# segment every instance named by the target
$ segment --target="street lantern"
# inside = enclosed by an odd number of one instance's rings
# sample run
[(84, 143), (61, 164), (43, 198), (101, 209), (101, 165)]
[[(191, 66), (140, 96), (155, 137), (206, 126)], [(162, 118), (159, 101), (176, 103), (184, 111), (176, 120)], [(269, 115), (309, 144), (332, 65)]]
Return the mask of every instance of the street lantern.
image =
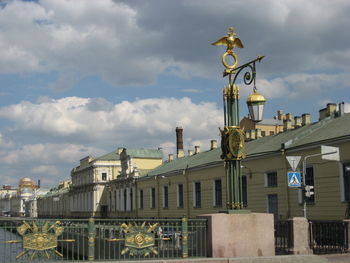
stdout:
[[(222, 138), (221, 143), (222, 153), (221, 158), (225, 160), (226, 180), (226, 190), (227, 198), (226, 207), (228, 213), (235, 212), (234, 210), (240, 210), (239, 213), (244, 213), (243, 192), (243, 185), (241, 171), (241, 161), (246, 156), (244, 151), (245, 139), (244, 131), (240, 128), (239, 117), (239, 108), (240, 88), (236, 83), (237, 78), (243, 70), (244, 72), (243, 81), (245, 85), (249, 85), (253, 83), (253, 93), (248, 97), (247, 102), (251, 117), (254, 122), (258, 122), (262, 120), (265, 99), (261, 94), (257, 93), (255, 82), (256, 76), (256, 62), (260, 62), (265, 56), (261, 56), (245, 64), (238, 66), (238, 57), (233, 50), (234, 47), (243, 48), (241, 40), (237, 37), (233, 27), (230, 27), (228, 34), (212, 44), (215, 45), (223, 45), (227, 47), (226, 51), (222, 57), (222, 62), (225, 68), (223, 73), (223, 77), (228, 76), (229, 84), (223, 88), (224, 120), (224, 129), (220, 129)], [(234, 61), (231, 66), (226, 60), (227, 56), (232, 57)]]
[(251, 118), (254, 122), (258, 122), (262, 121), (263, 117), (263, 112), (264, 108), (265, 100), (264, 96), (256, 92), (256, 90), (255, 88), (253, 92), (247, 99), (247, 103), (249, 111)]

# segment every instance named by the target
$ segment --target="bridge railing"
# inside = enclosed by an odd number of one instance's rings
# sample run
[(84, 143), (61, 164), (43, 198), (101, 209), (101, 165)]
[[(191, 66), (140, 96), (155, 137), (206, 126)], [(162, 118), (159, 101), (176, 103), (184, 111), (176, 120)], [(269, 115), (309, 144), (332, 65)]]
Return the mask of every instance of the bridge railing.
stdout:
[(171, 219), (94, 219), (31, 219), (25, 218), (21, 219), (3, 218), (0, 221), (0, 262), (59, 261), (65, 260), (74, 261), (90, 260), (101, 261), (109, 260), (178, 258), (197, 257), (206, 257), (207, 245), (207, 221), (203, 219), (189, 219), (185, 218)]

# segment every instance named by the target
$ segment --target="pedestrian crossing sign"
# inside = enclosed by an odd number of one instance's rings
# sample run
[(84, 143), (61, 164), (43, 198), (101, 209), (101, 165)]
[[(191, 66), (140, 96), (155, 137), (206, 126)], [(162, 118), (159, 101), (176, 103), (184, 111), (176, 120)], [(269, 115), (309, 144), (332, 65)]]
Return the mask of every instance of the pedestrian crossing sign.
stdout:
[(288, 172), (288, 187), (301, 187), (301, 176), (300, 172)]

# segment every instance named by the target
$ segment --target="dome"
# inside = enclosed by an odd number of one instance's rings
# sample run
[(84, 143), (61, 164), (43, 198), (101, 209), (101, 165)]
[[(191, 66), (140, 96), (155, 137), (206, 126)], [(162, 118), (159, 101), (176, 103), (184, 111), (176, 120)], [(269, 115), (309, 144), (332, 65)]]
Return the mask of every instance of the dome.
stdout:
[(19, 186), (20, 188), (27, 187), (33, 187), (35, 186), (33, 181), (29, 178), (22, 178), (19, 182)]

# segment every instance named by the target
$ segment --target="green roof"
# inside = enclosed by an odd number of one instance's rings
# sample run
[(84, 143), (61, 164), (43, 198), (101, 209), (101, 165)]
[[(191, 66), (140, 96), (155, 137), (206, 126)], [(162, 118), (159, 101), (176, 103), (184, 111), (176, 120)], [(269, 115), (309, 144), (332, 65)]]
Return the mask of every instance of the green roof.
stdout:
[[(253, 157), (280, 152), (283, 146), (286, 150), (311, 145), (325, 143), (337, 139), (345, 138), (350, 139), (350, 113), (349, 113), (337, 118), (329, 117), (324, 119), (316, 123), (310, 124), (271, 136), (268, 136), (247, 142), (245, 149), (248, 159)], [(153, 176), (161, 174), (184, 171), (184, 169), (199, 168), (202, 166), (213, 164), (218, 164), (224, 161), (220, 158), (221, 152), (221, 148), (217, 148), (215, 149), (176, 159), (172, 161), (164, 163), (147, 174), (147, 176)]]
[(188, 156), (175, 159), (172, 161), (163, 163), (162, 165), (156, 168), (147, 174), (149, 176), (153, 176), (155, 175), (162, 174), (170, 172), (181, 171), (185, 169), (189, 169), (195, 167), (196, 167), (213, 162), (218, 162), (222, 161), (220, 157), (221, 153), (221, 149), (217, 148), (210, 151), (208, 151), (192, 155), (193, 156)]
[(110, 161), (113, 160), (111, 161), (116, 160), (114, 161), (120, 160), (120, 156), (116, 151), (112, 151), (114, 152), (111, 152), (107, 154), (101, 156), (95, 159), (94, 158), (94, 162), (96, 160), (102, 160), (106, 161), (106, 160)]
[[(163, 154), (161, 150), (151, 149), (144, 149), (140, 148), (142, 149), (126, 149), (126, 151), (127, 155), (128, 155), (135, 158), (144, 158), (161, 159), (163, 158)], [(116, 152), (118, 151), (114, 151), (107, 154), (106, 154), (94, 159), (95, 160), (120, 160), (120, 155)]]
[(127, 155), (128, 155), (135, 158), (146, 158), (161, 159), (163, 158), (163, 154), (162, 150), (154, 149), (144, 149), (140, 148), (142, 149), (126, 149), (126, 151)]
[(46, 194), (42, 196), (42, 198), (46, 198), (47, 197), (60, 195), (65, 193), (69, 193), (68, 192), (70, 188), (68, 187), (64, 188), (54, 188), (50, 189), (50, 191), (46, 193)]

